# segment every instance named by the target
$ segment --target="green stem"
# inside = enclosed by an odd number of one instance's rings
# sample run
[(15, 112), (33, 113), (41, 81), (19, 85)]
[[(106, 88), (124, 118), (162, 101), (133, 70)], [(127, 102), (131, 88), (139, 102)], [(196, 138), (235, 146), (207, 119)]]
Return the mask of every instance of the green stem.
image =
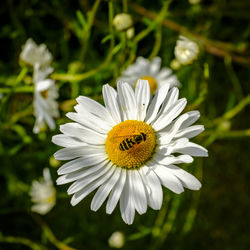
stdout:
[(155, 24), (153, 25), (148, 26), (145, 30), (141, 31), (134, 39), (134, 42), (137, 43), (146, 37), (151, 31), (155, 29), (155, 26), (161, 23), (164, 19), (166, 15), (166, 13), (168, 9), (168, 7), (171, 2), (171, 0), (167, 1), (165, 1), (161, 10), (158, 16), (155, 20)]
[(17, 77), (16, 76), (15, 85), (16, 85), (22, 81), (26, 75), (28, 71), (28, 68), (27, 67), (23, 67), (21, 71)]
[(240, 82), (233, 68), (231, 57), (225, 57), (225, 61), (224, 59), (226, 69), (228, 73), (230, 79), (233, 85), (235, 93), (239, 101), (240, 100), (243, 98), (243, 93)]
[(113, 56), (114, 40), (114, 36), (112, 24), (113, 16), (113, 6), (111, 1), (109, 1), (109, 27), (111, 36), (110, 41), (110, 48), (107, 56), (104, 62), (96, 68), (84, 73), (80, 74), (67, 74), (55, 73), (51, 75), (51, 78), (55, 80), (60, 80), (73, 82), (76, 81), (81, 81), (92, 76), (98, 72), (102, 70), (108, 65), (111, 60)]
[(250, 95), (247, 96), (238, 103), (235, 107), (228, 111), (221, 117), (216, 118), (213, 122), (213, 124), (219, 124), (226, 120), (230, 120), (243, 110), (246, 106), (250, 104)]
[(174, 197), (172, 201), (170, 209), (168, 213), (167, 219), (163, 226), (159, 235), (155, 240), (155, 242), (152, 246), (152, 250), (155, 249), (160, 249), (160, 248), (166, 239), (173, 226), (175, 220), (179, 207), (181, 201), (180, 197)]
[(250, 95), (249, 95), (242, 100), (232, 109), (224, 114), (223, 117), (224, 119), (228, 119), (228, 120), (233, 118), (235, 116), (241, 111), (245, 108), (245, 106), (249, 105), (250, 103)]
[[(187, 213), (186, 219), (184, 224), (182, 228), (181, 234), (184, 235), (188, 233), (191, 229), (195, 220), (195, 219), (197, 212), (197, 208), (199, 203), (200, 195), (200, 191), (197, 191), (192, 193), (192, 199), (190, 207)], [(202, 181), (203, 171), (203, 169), (202, 160), (201, 160), (199, 165), (197, 166), (195, 176), (197, 176), (198, 177), (200, 181)]]
[(55, 246), (60, 250), (75, 250), (75, 248), (72, 248), (60, 241), (56, 238), (54, 234), (48, 226), (42, 219), (42, 218), (34, 214), (32, 214), (32, 216), (35, 220), (40, 226), (43, 232), (51, 243)]
[(91, 33), (91, 29), (93, 25), (95, 16), (98, 8), (100, 4), (101, 1), (100, 0), (96, 0), (93, 6), (91, 11), (90, 12), (88, 19), (87, 27), (85, 31), (84, 31), (82, 47), (82, 51), (80, 53), (80, 61), (83, 61), (85, 57), (86, 52), (88, 48), (88, 41)]
[(15, 86), (17, 87), (7, 88), (0, 88), (0, 93), (21, 93), (19, 92), (24, 93), (33, 93), (34, 91), (34, 86)]
[(128, 9), (127, 0), (122, 0), (123, 8), (123, 12), (128, 12)]
[(180, 197), (175, 197), (172, 202), (171, 207), (169, 211), (169, 212), (166, 223), (163, 226), (159, 240), (160, 245), (163, 244), (168, 235), (172, 228), (179, 208), (180, 202), (181, 201)]
[(156, 31), (155, 36), (155, 43), (152, 51), (149, 57), (150, 61), (151, 60), (156, 56), (157, 56), (158, 53), (161, 47), (162, 41), (162, 27), (160, 24), (159, 27)]
[(162, 207), (158, 213), (157, 217), (155, 221), (155, 223), (152, 229), (152, 236), (155, 238), (159, 237), (159, 236), (161, 232), (161, 227), (168, 210), (169, 206), (169, 203), (171, 198), (169, 194), (166, 194), (163, 202), (164, 206)]
[(22, 237), (8, 236), (3, 236), (1, 233), (0, 236), (0, 242), (9, 243), (17, 244), (21, 244), (26, 246), (30, 248), (30, 249), (37, 250), (41, 250), (46, 248), (41, 245), (38, 245), (40, 244), (34, 242), (27, 238)]
[(208, 130), (203, 132), (202, 136), (208, 136), (210, 135), (216, 138), (232, 138), (249, 137), (250, 135), (250, 129), (244, 129), (246, 130), (241, 130), (225, 131), (220, 131)]

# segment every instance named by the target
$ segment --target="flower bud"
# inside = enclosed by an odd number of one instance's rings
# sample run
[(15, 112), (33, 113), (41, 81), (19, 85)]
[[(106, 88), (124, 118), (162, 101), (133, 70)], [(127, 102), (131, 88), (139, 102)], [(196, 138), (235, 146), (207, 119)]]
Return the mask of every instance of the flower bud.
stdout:
[(130, 15), (126, 13), (120, 13), (115, 16), (113, 20), (113, 24), (117, 31), (124, 31), (131, 27), (133, 25), (133, 21), (131, 15)]

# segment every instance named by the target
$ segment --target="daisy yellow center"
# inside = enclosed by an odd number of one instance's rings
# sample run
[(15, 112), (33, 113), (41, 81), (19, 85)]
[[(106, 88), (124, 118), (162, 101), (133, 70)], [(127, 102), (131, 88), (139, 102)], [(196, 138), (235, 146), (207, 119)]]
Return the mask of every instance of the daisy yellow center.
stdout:
[(155, 80), (156, 79), (150, 76), (141, 76), (143, 77), (139, 77), (141, 78), (139, 79), (146, 80), (150, 83), (149, 84), (151, 92), (152, 93), (154, 93), (156, 91), (157, 87), (157, 81)]
[(156, 144), (156, 136), (154, 131), (151, 126), (142, 121), (132, 120), (126, 120), (113, 127), (108, 134), (105, 145), (106, 151), (109, 159), (116, 165), (120, 167), (129, 169), (133, 168), (137, 168), (141, 167), (144, 163), (150, 159), (154, 151)]
[(41, 91), (40, 93), (42, 96), (42, 97), (46, 99), (48, 95), (48, 90), (43, 90), (45, 91)]

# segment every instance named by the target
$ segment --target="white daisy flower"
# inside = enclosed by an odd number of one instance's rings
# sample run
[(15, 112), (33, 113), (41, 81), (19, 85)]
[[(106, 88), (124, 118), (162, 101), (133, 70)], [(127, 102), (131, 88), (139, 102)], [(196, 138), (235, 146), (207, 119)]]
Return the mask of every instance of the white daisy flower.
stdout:
[(35, 204), (31, 207), (31, 210), (35, 212), (43, 215), (47, 213), (55, 206), (56, 200), (56, 191), (53, 185), (51, 178), (50, 172), (48, 168), (43, 169), (43, 176), (42, 180), (39, 181), (35, 180), (32, 182), (32, 185), (30, 193), (31, 199)]
[(181, 64), (186, 65), (193, 63), (193, 61), (197, 59), (199, 52), (199, 48), (197, 44), (193, 41), (183, 36), (180, 36), (179, 40), (177, 40), (177, 43), (175, 47), (174, 53), (176, 58)]
[(132, 26), (133, 25), (133, 21), (131, 15), (130, 15), (126, 13), (120, 13), (115, 16), (113, 20), (113, 24), (117, 31), (122, 31), (126, 30)]
[(33, 129), (33, 133), (38, 133), (45, 128), (45, 124), (47, 124), (51, 130), (55, 130), (55, 123), (54, 118), (59, 117), (58, 104), (55, 99), (58, 98), (58, 89), (56, 85), (54, 80), (46, 78), (48, 74), (49, 74), (54, 70), (49, 67), (41, 69), (39, 64), (35, 64), (34, 67), (33, 81), (35, 85), (34, 98), (34, 112), (36, 119), (35, 125)]
[(167, 83), (169, 83), (170, 87), (177, 86), (181, 85), (180, 84), (177, 78), (173, 73), (172, 75), (172, 70), (169, 68), (164, 67), (160, 70), (161, 64), (161, 58), (157, 57), (156, 57), (151, 61), (147, 59), (142, 57), (138, 57), (135, 63), (131, 65), (123, 72), (121, 77), (117, 80), (119, 81), (123, 81), (127, 82), (131, 85), (134, 86), (139, 78), (140, 79), (146, 80), (149, 82), (152, 95), (157, 89), (158, 89), (162, 86)]
[(69, 195), (73, 195), (71, 201), (73, 207), (93, 191), (98, 188), (91, 203), (91, 209), (96, 212), (107, 198), (106, 212), (111, 215), (119, 200), (122, 219), (128, 224), (132, 224), (136, 211), (140, 214), (146, 213), (147, 206), (157, 210), (161, 208), (163, 195), (161, 184), (177, 194), (184, 192), (184, 187), (193, 190), (198, 190), (201, 186), (200, 182), (193, 176), (175, 165), (179, 163), (191, 163), (193, 160), (192, 156), (207, 156), (207, 150), (188, 140), (205, 130), (202, 125), (192, 125), (199, 117), (199, 111), (192, 111), (179, 116), (186, 105), (186, 98), (178, 99), (179, 90), (175, 87), (170, 89), (169, 84), (163, 85), (151, 100), (149, 83), (145, 80), (138, 80), (135, 91), (128, 83), (118, 81), (117, 92), (107, 84), (103, 88), (103, 94), (105, 107), (89, 98), (82, 96), (77, 98), (78, 104), (74, 107), (76, 112), (68, 112), (66, 116), (75, 122), (59, 126), (62, 133), (53, 137), (52, 141), (63, 148), (55, 153), (54, 157), (59, 160), (71, 160), (59, 168), (58, 174), (62, 176), (57, 179), (57, 184), (64, 184), (73, 182), (67, 191)]
[(37, 63), (39, 63), (41, 67), (44, 67), (49, 66), (52, 60), (52, 56), (45, 44), (37, 45), (31, 38), (29, 39), (28, 39), (23, 47), (23, 48), (20, 55), (20, 59), (24, 62), (32, 66), (33, 66)]

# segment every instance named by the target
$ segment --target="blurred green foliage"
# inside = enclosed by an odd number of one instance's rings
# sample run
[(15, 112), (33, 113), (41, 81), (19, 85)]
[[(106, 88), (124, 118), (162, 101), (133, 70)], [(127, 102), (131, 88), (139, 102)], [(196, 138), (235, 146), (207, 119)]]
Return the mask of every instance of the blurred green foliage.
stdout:
[[(249, 166), (250, 136), (249, 115), (250, 91), (250, 50), (249, 46), (250, 30), (250, 4), (249, 0), (235, 1), (201, 0), (199, 4), (190, 4), (187, 0), (159, 1), (74, 0), (70, 1), (6, 0), (0, 2), (1, 31), (0, 90), (2, 97), (0, 101), (0, 184), (0, 249), (71, 249), (109, 249), (107, 240), (114, 231), (123, 231), (126, 240), (125, 249), (250, 249), (249, 228), (249, 186), (250, 170)], [(74, 100), (78, 95), (86, 95), (102, 103), (102, 84), (109, 83), (115, 87), (117, 78), (126, 67), (133, 62), (137, 56), (152, 58), (157, 55), (161, 57), (163, 66), (169, 66), (174, 56), (174, 46), (180, 34), (188, 35), (200, 45), (200, 54), (198, 60), (191, 65), (181, 67), (176, 73), (182, 85), (179, 93), (188, 99), (188, 109), (198, 109), (201, 113), (200, 124), (205, 124), (206, 130), (196, 139), (209, 149), (209, 158), (204, 160), (196, 159), (193, 164), (183, 167), (194, 173), (203, 182), (203, 188), (198, 192), (187, 191), (180, 195), (175, 195), (165, 190), (164, 204), (160, 212), (149, 209), (145, 215), (137, 215), (133, 226), (127, 226), (121, 219), (118, 207), (112, 215), (106, 215), (104, 206), (97, 213), (89, 210), (91, 195), (75, 207), (71, 207), (66, 191), (67, 187), (57, 187), (57, 205), (47, 216), (40, 216), (30, 212), (31, 201), (28, 194), (32, 180), (40, 178), (44, 167), (50, 167), (53, 179), (57, 178), (56, 167), (50, 166), (50, 159), (57, 148), (51, 141), (51, 137), (59, 131), (45, 131), (37, 135), (32, 133), (34, 121), (32, 102), (33, 87), (29, 69), (19, 67), (19, 55), (23, 44), (31, 37), (39, 44), (45, 43), (54, 56), (53, 65), (55, 70), (51, 77), (56, 80), (60, 90), (59, 99), (61, 118), (57, 120), (57, 125), (67, 122), (64, 114), (73, 108)], [(112, 26), (113, 15), (124, 11), (130, 13), (134, 19), (135, 36), (131, 40), (127, 39), (125, 33), (115, 31)]]

